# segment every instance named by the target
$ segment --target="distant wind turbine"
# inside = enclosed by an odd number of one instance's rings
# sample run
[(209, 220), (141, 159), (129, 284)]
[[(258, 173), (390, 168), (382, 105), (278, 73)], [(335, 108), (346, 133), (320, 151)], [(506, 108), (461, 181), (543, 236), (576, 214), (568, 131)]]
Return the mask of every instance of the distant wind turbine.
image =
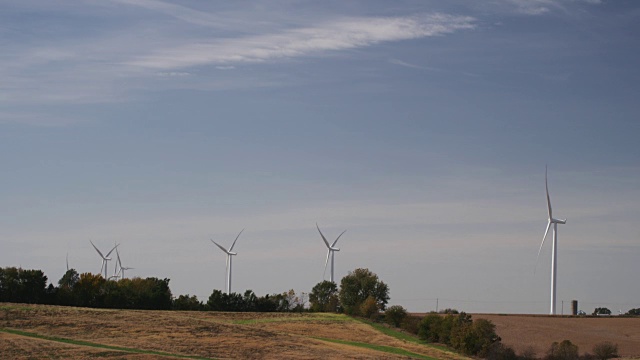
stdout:
[(228, 250), (213, 240), (210, 240), (223, 251), (227, 255), (226, 268), (226, 293), (229, 294), (231, 293), (232, 267), (232, 257), (238, 254), (232, 251), (239, 237), (244, 230), (243, 228), (237, 236), (231, 246)]
[(330, 281), (334, 283), (334, 254), (336, 251), (340, 251), (340, 249), (335, 247), (339, 239), (346, 231), (345, 229), (336, 239), (331, 245), (329, 243), (319, 228), (318, 224), (316, 223), (317, 228), (325, 244), (328, 249), (323, 276), (323, 278), (326, 273), (326, 269), (328, 264), (329, 258), (331, 256), (331, 262)]
[(91, 240), (90, 241), (91, 244), (98, 253), (100, 256), (102, 260), (101, 269), (101, 274), (104, 269), (104, 278), (107, 279), (107, 261), (110, 261), (109, 255), (117, 248), (118, 244), (117, 244), (108, 252), (106, 256), (103, 255), (97, 247), (93, 244)]
[(68, 253), (67, 251), (66, 258), (66, 267), (68, 273), (69, 270), (69, 266), (68, 257)]
[(556, 289), (557, 267), (557, 224), (566, 224), (566, 219), (557, 219), (552, 216), (552, 210), (548, 188), (547, 175), (547, 169), (545, 166), (545, 183), (548, 211), (548, 223), (538, 254), (536, 261), (536, 265), (546, 238), (551, 227), (553, 225), (552, 255), (551, 276), (551, 294), (550, 315), (556, 315)]
[(117, 261), (117, 267), (119, 267), (119, 269), (115, 275), (115, 278), (124, 279), (125, 277), (125, 270), (131, 270), (135, 269), (131, 267), (126, 267), (122, 266), (121, 258), (120, 258), (118, 249), (116, 247)]

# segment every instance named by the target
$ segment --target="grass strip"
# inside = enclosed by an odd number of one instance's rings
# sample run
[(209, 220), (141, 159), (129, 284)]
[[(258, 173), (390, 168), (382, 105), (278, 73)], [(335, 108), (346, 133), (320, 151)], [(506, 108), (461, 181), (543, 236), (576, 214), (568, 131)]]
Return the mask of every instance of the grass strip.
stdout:
[(261, 323), (284, 322), (295, 322), (316, 321), (339, 322), (348, 322), (353, 321), (353, 318), (344, 315), (336, 314), (320, 314), (317, 316), (311, 316), (289, 317), (282, 317), (264, 318), (256, 319), (236, 320), (232, 320), (231, 323), (236, 324), (256, 324)]
[(145, 350), (133, 348), (122, 347), (95, 343), (87, 341), (70, 339), (51, 336), (5, 328), (0, 328), (0, 332), (3, 332), (28, 337), (58, 342), (75, 345), (106, 349), (120, 351), (130, 353), (145, 354), (169, 357), (191, 359), (209, 360), (211, 358), (205, 358), (197, 356), (182, 355), (150, 350)]
[(314, 337), (315, 339), (323, 341), (335, 343), (352, 346), (370, 349), (373, 350), (392, 354), (427, 360), (438, 360), (435, 358), (424, 355), (411, 352), (404, 349), (388, 346), (378, 345), (342, 340)]
[(442, 351), (452, 353), (456, 353), (445, 346), (426, 342), (413, 335), (400, 331), (366, 319), (358, 318), (353, 318), (356, 320), (369, 325), (376, 329), (384, 334), (400, 340), (434, 348)]

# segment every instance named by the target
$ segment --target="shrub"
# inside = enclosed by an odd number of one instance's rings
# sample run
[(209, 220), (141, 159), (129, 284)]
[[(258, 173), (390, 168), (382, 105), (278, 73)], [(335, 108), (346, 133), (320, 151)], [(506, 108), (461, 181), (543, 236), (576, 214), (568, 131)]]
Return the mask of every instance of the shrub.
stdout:
[(439, 311), (440, 314), (459, 314), (459, 311), (456, 309), (447, 308)]
[(492, 344), (487, 355), (487, 360), (520, 360), (513, 349), (499, 342), (495, 342), (497, 343)]
[(534, 360), (538, 357), (535, 355), (537, 355), (533, 347), (532, 346), (528, 346), (521, 352), (519, 356), (518, 355), (519, 360)]
[(578, 351), (578, 346), (573, 344), (568, 340), (564, 340), (560, 343), (556, 342), (553, 343), (547, 353), (545, 360), (576, 360), (579, 358)]
[(421, 321), (421, 319), (415, 316), (414, 316), (408, 315), (410, 316), (405, 317), (401, 324), (401, 328), (409, 333), (417, 335), (419, 330), (419, 326)]
[(403, 320), (407, 317), (407, 313), (406, 309), (399, 305), (395, 305), (388, 308), (385, 312), (385, 321), (390, 324), (396, 327), (399, 327)]
[(605, 360), (618, 357), (618, 345), (607, 341), (595, 344), (592, 350), (594, 354), (597, 359)]
[(429, 314), (423, 318), (419, 325), (418, 330), (418, 334), (420, 338), (429, 342), (438, 342), (441, 340), (439, 335), (442, 327), (443, 319), (440, 315), (434, 314)]

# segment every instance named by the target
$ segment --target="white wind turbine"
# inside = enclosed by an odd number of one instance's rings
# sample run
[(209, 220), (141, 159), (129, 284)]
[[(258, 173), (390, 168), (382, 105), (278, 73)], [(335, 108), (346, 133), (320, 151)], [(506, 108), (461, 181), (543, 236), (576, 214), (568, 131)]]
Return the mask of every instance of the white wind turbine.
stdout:
[(226, 268), (226, 293), (229, 294), (231, 293), (232, 266), (232, 257), (238, 254), (232, 251), (239, 237), (244, 230), (243, 228), (237, 236), (231, 246), (228, 250), (213, 240), (210, 240), (221, 249), (227, 255)]
[(117, 278), (124, 279), (125, 277), (125, 270), (131, 270), (135, 268), (129, 267), (123, 267), (121, 262), (121, 258), (120, 258), (118, 249), (116, 247), (117, 261), (116, 267), (119, 267), (119, 270), (115, 273), (114, 277)]
[(328, 249), (327, 255), (325, 263), (325, 268), (324, 273), (326, 273), (326, 270), (329, 259), (331, 256), (331, 262), (330, 281), (334, 283), (334, 254), (336, 251), (340, 251), (340, 249), (335, 247), (339, 239), (346, 231), (345, 229), (336, 239), (331, 245), (329, 243), (319, 228), (318, 224), (316, 223), (317, 228), (322, 238)]
[(557, 267), (557, 224), (566, 224), (566, 219), (557, 219), (552, 216), (552, 210), (548, 188), (547, 175), (547, 168), (545, 168), (545, 184), (548, 209), (548, 224), (540, 247), (536, 261), (536, 265), (545, 240), (552, 225), (553, 225), (552, 257), (551, 274), (551, 296), (550, 315), (556, 315), (556, 289)]
[(110, 261), (109, 255), (113, 252), (113, 250), (117, 248), (118, 244), (117, 244), (108, 252), (106, 256), (103, 255), (99, 250), (92, 242), (90, 239), (90, 242), (94, 248), (98, 253), (100, 256), (102, 260), (101, 268), (100, 272), (102, 273), (103, 269), (104, 271), (104, 278), (107, 279), (107, 261)]

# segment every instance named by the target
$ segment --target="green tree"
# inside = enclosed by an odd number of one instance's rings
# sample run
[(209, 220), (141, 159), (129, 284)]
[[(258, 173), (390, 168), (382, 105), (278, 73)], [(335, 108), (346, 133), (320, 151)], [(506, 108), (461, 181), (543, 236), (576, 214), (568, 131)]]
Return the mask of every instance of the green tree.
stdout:
[(640, 308), (636, 308), (634, 309), (630, 309), (626, 314), (626, 315), (639, 316), (640, 314)]
[(389, 289), (387, 285), (379, 279), (377, 275), (367, 269), (358, 268), (346, 276), (342, 278), (339, 294), (340, 304), (345, 312), (350, 315), (360, 315), (361, 306), (370, 295), (375, 300), (378, 309), (384, 311), (389, 298)]
[(78, 301), (78, 305), (88, 307), (103, 307), (103, 295), (104, 295), (102, 287), (106, 281), (101, 275), (94, 275), (90, 273), (82, 273), (79, 278), (73, 289), (73, 292)]
[(59, 287), (62, 288), (68, 289), (72, 289), (79, 280), (79, 276), (78, 272), (74, 269), (68, 269), (62, 277), (58, 282)]
[(41, 270), (25, 270), (21, 268), (9, 267), (5, 268), (0, 268), (0, 301), (6, 302), (27, 303), (43, 303), (48, 300), (47, 283), (47, 278)]
[(495, 332), (495, 326), (491, 321), (484, 319), (477, 319), (472, 323), (464, 345), (464, 349), (465, 353), (482, 357), (487, 357), (495, 343), (499, 343), (501, 339)]
[(365, 300), (360, 306), (359, 312), (361, 316), (372, 319), (377, 319), (379, 312), (379, 306), (375, 298), (371, 295), (365, 299)]
[(309, 294), (310, 310), (314, 312), (335, 312), (337, 309), (338, 292), (337, 285), (333, 282), (325, 280), (314, 286)]
[(173, 300), (173, 304), (172, 308), (175, 310), (180, 310), (197, 311), (203, 309), (203, 304), (199, 301), (195, 295), (191, 296), (189, 294), (185, 295), (181, 295), (177, 298)]
[(418, 330), (418, 334), (420, 338), (429, 342), (437, 342), (446, 343), (440, 340), (440, 335), (443, 322), (444, 318), (436, 313), (432, 313), (425, 316), (420, 323)]
[(395, 305), (388, 307), (384, 314), (385, 316), (385, 321), (391, 325), (396, 326), (394, 327), (399, 327), (404, 320), (408, 316), (407, 312), (405, 308), (399, 305)]
[(597, 307), (592, 314), (593, 315), (611, 315), (611, 313), (612, 313), (610, 309), (603, 307)]
[(618, 358), (618, 345), (607, 341), (601, 343), (594, 345), (592, 350), (596, 358), (602, 360), (607, 360), (613, 358)]
[(561, 343), (553, 342), (551, 346), (547, 353), (545, 360), (577, 360), (579, 357), (578, 346), (572, 343), (568, 340), (563, 340)]

